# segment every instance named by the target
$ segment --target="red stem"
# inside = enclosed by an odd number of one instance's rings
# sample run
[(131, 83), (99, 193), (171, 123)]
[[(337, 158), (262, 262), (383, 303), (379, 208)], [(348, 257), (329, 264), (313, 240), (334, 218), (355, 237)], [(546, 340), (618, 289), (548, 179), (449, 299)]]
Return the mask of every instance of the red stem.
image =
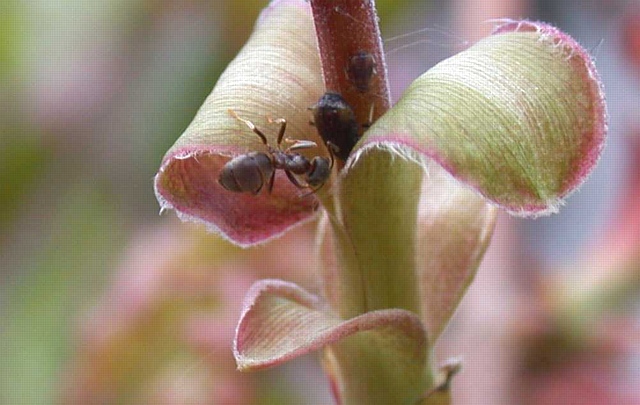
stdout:
[[(340, 93), (353, 109), (357, 120), (361, 124), (368, 123), (372, 104), (374, 107), (373, 122), (390, 108), (390, 95), (386, 67), (374, 0), (310, 0), (320, 52), (325, 85), (327, 90)], [(350, 59), (361, 51), (371, 54), (374, 58), (376, 67), (376, 73), (372, 78), (369, 89), (363, 92), (356, 87), (347, 74), (347, 69)]]

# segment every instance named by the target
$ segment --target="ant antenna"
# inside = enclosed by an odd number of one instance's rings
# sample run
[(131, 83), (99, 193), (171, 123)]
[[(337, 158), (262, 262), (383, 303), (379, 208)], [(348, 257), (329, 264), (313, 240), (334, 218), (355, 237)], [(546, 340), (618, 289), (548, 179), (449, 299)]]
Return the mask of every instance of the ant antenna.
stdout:
[(334, 165), (335, 160), (334, 149), (339, 150), (339, 148), (333, 142), (329, 141), (327, 141), (326, 146), (327, 144), (327, 149), (329, 153), (331, 160), (330, 166), (330, 170), (332, 170)]

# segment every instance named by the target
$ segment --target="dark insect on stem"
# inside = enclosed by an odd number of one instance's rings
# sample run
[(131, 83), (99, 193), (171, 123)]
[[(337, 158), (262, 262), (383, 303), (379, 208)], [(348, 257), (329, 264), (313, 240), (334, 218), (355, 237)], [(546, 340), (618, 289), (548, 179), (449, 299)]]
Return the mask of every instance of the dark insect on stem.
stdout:
[(323, 139), (328, 148), (342, 161), (346, 161), (351, 151), (359, 139), (359, 134), (360, 126), (356, 120), (354, 112), (352, 108), (344, 99), (340, 94), (333, 92), (325, 92), (315, 105), (309, 108), (313, 112), (314, 120), (312, 124), (316, 126), (318, 132)]
[[(281, 124), (277, 139), (277, 147), (275, 148), (269, 145), (266, 137), (251, 121), (240, 118), (234, 111), (228, 110), (232, 116), (243, 123), (259, 136), (263, 143), (267, 148), (267, 152), (252, 152), (235, 157), (225, 164), (220, 173), (218, 180), (219, 184), (228, 191), (237, 192), (249, 192), (253, 194), (258, 194), (266, 183), (270, 194), (274, 184), (276, 170), (282, 169), (291, 183), (300, 188), (311, 188), (314, 192), (321, 188), (330, 176), (334, 161), (332, 148), (329, 148), (331, 159), (317, 156), (310, 160), (306, 157), (293, 151), (317, 147), (316, 142), (304, 140), (296, 140), (285, 150), (280, 149), (286, 129), (286, 119), (279, 119), (272, 121)], [(303, 177), (304, 181), (300, 181), (297, 176)]]
[(377, 73), (376, 68), (376, 62), (374, 56), (366, 51), (360, 50), (354, 55), (350, 57), (347, 65), (345, 68), (346, 73), (349, 80), (359, 92), (364, 93), (369, 91), (371, 82), (373, 78)]

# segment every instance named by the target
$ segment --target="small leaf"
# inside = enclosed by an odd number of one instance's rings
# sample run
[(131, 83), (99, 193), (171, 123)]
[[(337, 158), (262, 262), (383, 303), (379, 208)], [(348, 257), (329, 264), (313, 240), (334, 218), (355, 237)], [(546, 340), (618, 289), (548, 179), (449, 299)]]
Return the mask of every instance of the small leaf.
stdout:
[(428, 364), (429, 346), (426, 333), (418, 317), (409, 311), (394, 309), (373, 311), (345, 321), (321, 309), (319, 300), (293, 284), (277, 280), (263, 280), (256, 283), (246, 297), (245, 306), (236, 333), (234, 352), (239, 370), (253, 370), (278, 365), (291, 359), (325, 347), (325, 367), (329, 372), (335, 394), (340, 403), (349, 404), (370, 403), (415, 403), (430, 385), (431, 379)]
[(244, 308), (238, 324), (234, 341), (234, 352), (239, 370), (257, 369), (279, 364), (322, 347), (325, 342), (321, 339), (317, 339), (317, 335), (323, 331), (329, 330), (340, 323), (340, 319), (318, 310), (318, 298), (308, 293), (294, 284), (278, 280), (265, 279), (254, 284), (246, 296)]
[(422, 316), (426, 327), (429, 331), (434, 342), (446, 326), (471, 282), (490, 242), (496, 219), (497, 209), (489, 204), (482, 198), (456, 181), (439, 166), (432, 164), (428, 169), (429, 174), (423, 183), (422, 194), (418, 214), (418, 231), (417, 268), (422, 304)]
[(392, 310), (376, 311), (345, 321), (321, 309), (319, 299), (294, 284), (283, 281), (266, 279), (255, 283), (247, 295), (243, 312), (237, 329), (234, 350), (240, 370), (261, 368), (274, 365), (318, 349), (325, 345), (336, 342), (352, 334), (366, 330), (383, 329), (395, 326), (401, 333), (412, 337), (419, 348), (427, 345), (425, 332), (419, 320), (411, 312), (400, 310)]
[[(305, 109), (314, 103), (324, 91), (314, 29), (308, 4), (302, 1), (282, 0), (273, 2), (263, 12), (251, 37), (243, 49), (230, 64), (190, 125), (165, 156), (155, 180), (156, 195), (162, 209), (174, 209), (181, 219), (204, 223), (211, 230), (241, 246), (247, 246), (263, 242), (280, 235), (293, 226), (311, 218), (318, 205), (315, 195), (295, 187), (281, 170), (277, 170), (273, 192), (268, 194), (266, 185), (258, 195), (227, 191), (217, 182), (221, 169), (232, 157), (252, 151), (266, 152), (266, 148), (256, 134), (229, 113), (231, 109), (242, 118), (253, 122), (266, 136), (270, 145), (275, 147), (279, 125), (268, 120), (282, 118), (287, 120), (286, 138), (311, 140), (320, 145), (324, 145), (315, 130), (308, 122), (310, 116)], [(309, 157), (324, 153), (323, 149), (313, 148), (305, 152)]]
[(429, 391), (422, 400), (417, 405), (451, 405), (453, 402), (451, 392), (451, 382), (453, 378), (460, 370), (462, 366), (461, 361), (455, 358), (453, 359), (449, 359), (444, 365), (440, 367), (439, 379), (441, 380), (436, 387)]

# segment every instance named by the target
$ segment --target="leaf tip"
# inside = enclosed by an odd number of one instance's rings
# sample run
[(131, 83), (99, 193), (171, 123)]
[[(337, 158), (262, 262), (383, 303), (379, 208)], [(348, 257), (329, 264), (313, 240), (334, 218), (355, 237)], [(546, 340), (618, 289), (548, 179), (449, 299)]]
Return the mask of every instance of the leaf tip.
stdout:
[[(572, 174), (566, 178), (557, 196), (561, 199), (566, 198), (583, 184), (597, 164), (604, 149), (609, 117), (606, 104), (604, 85), (595, 65), (595, 61), (591, 54), (570, 35), (549, 24), (542, 22), (523, 20), (518, 21), (505, 19), (506, 20), (496, 20), (497, 24), (492, 33), (494, 35), (512, 32), (536, 32), (540, 34), (540, 41), (552, 44), (574, 68), (574, 72), (588, 85), (588, 94), (585, 98), (587, 103), (590, 103), (590, 117), (592, 124), (590, 130), (581, 134), (582, 138), (580, 154), (581, 158), (576, 161), (572, 170)], [(556, 213), (560, 202), (551, 200), (549, 210), (534, 210), (533, 215)]]

